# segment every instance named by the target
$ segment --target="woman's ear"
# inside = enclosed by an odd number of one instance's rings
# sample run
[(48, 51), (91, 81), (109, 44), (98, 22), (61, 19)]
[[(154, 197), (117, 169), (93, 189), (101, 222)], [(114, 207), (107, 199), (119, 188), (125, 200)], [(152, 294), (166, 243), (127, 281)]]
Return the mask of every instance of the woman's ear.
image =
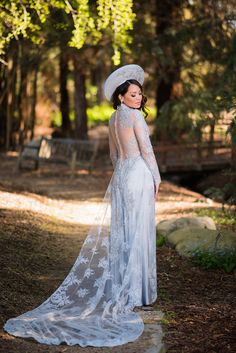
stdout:
[(120, 93), (118, 97), (120, 101), (122, 104), (123, 102), (123, 97)]

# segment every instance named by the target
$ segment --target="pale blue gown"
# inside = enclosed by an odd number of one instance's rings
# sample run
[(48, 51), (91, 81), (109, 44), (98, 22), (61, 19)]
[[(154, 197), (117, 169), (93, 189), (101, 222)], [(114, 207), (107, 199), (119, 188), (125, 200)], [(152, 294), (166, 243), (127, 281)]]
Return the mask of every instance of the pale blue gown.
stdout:
[(154, 185), (158, 188), (160, 181), (160, 175), (149, 137), (148, 127), (141, 112), (121, 104), (111, 117), (109, 124), (109, 134), (110, 154), (114, 168), (114, 171), (95, 222), (86, 238), (79, 255), (69, 273), (63, 282), (53, 294), (38, 307), (6, 322), (4, 329), (12, 335), (22, 337), (31, 337), (41, 343), (56, 345), (63, 343), (70, 345), (91, 346), (117, 346), (137, 339), (143, 333), (144, 325), (138, 313), (133, 311), (134, 307), (153, 303), (157, 296), (156, 252), (155, 211), (155, 198)]

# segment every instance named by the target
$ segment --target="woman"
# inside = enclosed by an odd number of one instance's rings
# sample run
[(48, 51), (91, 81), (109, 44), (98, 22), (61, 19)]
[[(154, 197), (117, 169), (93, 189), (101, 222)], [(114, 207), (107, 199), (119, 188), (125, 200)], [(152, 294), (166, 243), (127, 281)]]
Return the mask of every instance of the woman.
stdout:
[(100, 213), (97, 217), (97, 225), (91, 229), (82, 247), (80, 254), (68, 275), (56, 291), (44, 302), (38, 307), (6, 322), (4, 329), (11, 334), (22, 337), (32, 337), (41, 343), (58, 345), (63, 342), (69, 345), (92, 346), (115, 346), (135, 340), (143, 333), (143, 323), (138, 313), (132, 311), (135, 307), (149, 304), (156, 300), (155, 212), (155, 199), (160, 181), (160, 176), (149, 138), (147, 126), (140, 109), (145, 110), (146, 99), (142, 94), (142, 85), (144, 78), (144, 71), (137, 65), (127, 65), (112, 73), (105, 82), (105, 94), (108, 100), (112, 99), (115, 110), (109, 122), (109, 131), (110, 153), (114, 168), (114, 172), (105, 195)]

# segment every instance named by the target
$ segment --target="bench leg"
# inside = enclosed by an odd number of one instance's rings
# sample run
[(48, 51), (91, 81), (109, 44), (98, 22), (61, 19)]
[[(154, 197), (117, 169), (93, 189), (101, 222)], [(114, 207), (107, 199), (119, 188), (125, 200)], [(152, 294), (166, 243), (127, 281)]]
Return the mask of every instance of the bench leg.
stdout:
[(71, 176), (74, 176), (75, 174), (76, 164), (77, 152), (75, 151), (72, 152), (71, 165)]
[(35, 160), (35, 166), (34, 170), (38, 170), (39, 166), (39, 160)]

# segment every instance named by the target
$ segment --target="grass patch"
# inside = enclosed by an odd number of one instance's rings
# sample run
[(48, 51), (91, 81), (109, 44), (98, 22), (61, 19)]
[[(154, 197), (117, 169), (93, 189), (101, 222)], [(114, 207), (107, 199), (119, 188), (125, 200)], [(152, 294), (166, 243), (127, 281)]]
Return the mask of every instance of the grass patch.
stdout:
[(195, 213), (199, 216), (208, 216), (212, 218), (218, 226), (219, 225), (223, 225), (232, 226), (234, 229), (236, 226), (236, 211), (234, 210), (229, 210), (227, 209), (223, 210), (219, 210), (211, 209), (205, 208), (207, 209), (200, 209), (195, 211)]
[(236, 267), (236, 252), (233, 252), (228, 254), (221, 250), (216, 250), (213, 252), (209, 252), (197, 249), (192, 254), (192, 262), (202, 268), (207, 270), (208, 269), (222, 269), (227, 273), (229, 273), (233, 271)]
[(162, 235), (158, 236), (157, 235), (156, 241), (156, 245), (157, 247), (161, 247), (165, 245), (166, 243), (166, 238)]
[(171, 302), (171, 297), (169, 292), (165, 289), (161, 287), (158, 287), (158, 300), (161, 300), (167, 302)]
[(172, 311), (165, 311), (164, 316), (160, 321), (160, 324), (164, 325), (168, 325), (172, 324), (176, 322), (175, 317), (176, 319), (176, 313)]

